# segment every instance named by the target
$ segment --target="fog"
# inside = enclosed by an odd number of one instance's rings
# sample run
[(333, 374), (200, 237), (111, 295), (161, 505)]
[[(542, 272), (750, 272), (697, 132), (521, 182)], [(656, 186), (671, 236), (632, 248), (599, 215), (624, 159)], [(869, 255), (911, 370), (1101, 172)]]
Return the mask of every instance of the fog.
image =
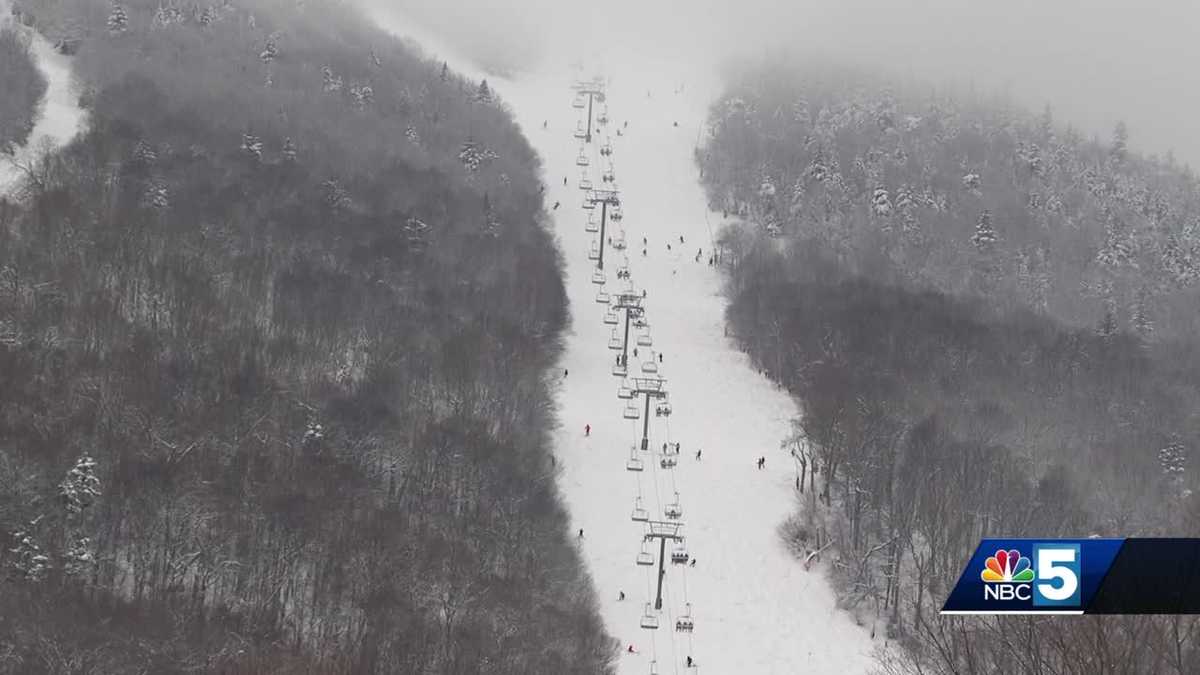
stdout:
[(610, 0), (604, 3), (568, 0), (360, 0), (371, 3), (387, 3), (388, 8), (439, 33), (494, 71), (520, 70), (543, 58), (572, 59), (606, 50), (678, 61), (681, 81), (699, 69), (713, 70), (734, 57), (756, 56), (785, 47), (799, 55), (816, 55), (874, 67), (881, 66), (923, 82), (973, 84), (982, 91), (1003, 92), (1036, 111), (1049, 102), (1059, 121), (1105, 137), (1121, 118), (1130, 126), (1132, 147), (1152, 154), (1173, 150), (1179, 160), (1200, 166), (1200, 123), (1195, 112), (1200, 100), (1200, 80), (1194, 73), (1200, 54), (1200, 3), (1183, 0), (926, 0), (850, 0), (819, 2), (812, 0)]

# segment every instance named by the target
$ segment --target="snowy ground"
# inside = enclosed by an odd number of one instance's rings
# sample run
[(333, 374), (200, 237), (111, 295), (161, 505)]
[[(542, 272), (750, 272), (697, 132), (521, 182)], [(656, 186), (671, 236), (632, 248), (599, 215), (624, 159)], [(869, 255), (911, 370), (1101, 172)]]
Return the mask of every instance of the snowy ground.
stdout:
[[(869, 670), (873, 646), (868, 633), (837, 608), (828, 580), (816, 569), (807, 573), (782, 545), (775, 530), (793, 509), (794, 465), (779, 446), (797, 409), (787, 395), (755, 371), (724, 335), (719, 273), (707, 264), (719, 216), (708, 212), (692, 156), (718, 83), (702, 74), (681, 72), (678, 65), (623, 49), (619, 60), (612, 53), (588, 54), (588, 72), (550, 67), (505, 81), (489, 77), (543, 158), (549, 203), (563, 203), (553, 214), (560, 243), (565, 253), (573, 321), (562, 366), (570, 370), (557, 395), (562, 425), (556, 437), (562, 487), (576, 529), (583, 528), (582, 550), (601, 598), (603, 615), (611, 632), (639, 653), (621, 655), (620, 673), (684, 673), (687, 655), (706, 673), (851, 673)], [(625, 218), (610, 234), (626, 233), (633, 286), (647, 291), (646, 311), (654, 344), (629, 361), (635, 372), (649, 351), (660, 352), (674, 415), (650, 420), (650, 449), (678, 441), (683, 447), (675, 470), (660, 469), (658, 454), (643, 453), (647, 469), (641, 474), (625, 470), (630, 448), (640, 436), (640, 423), (622, 419), (624, 403), (615, 396), (620, 380), (611, 374), (615, 352), (606, 349), (612, 327), (601, 322), (605, 306), (595, 302), (594, 263), (585, 255), (595, 235), (586, 232), (576, 157), (581, 144), (572, 137), (580, 112), (571, 107), (571, 83), (580, 73), (608, 78), (610, 124), (588, 148), (590, 180), (601, 186), (600, 142), (610, 137)], [(644, 604), (653, 598), (654, 568), (634, 565), (645, 526), (629, 518), (639, 492), (653, 518), (660, 519), (676, 490), (680, 493), (687, 546), (697, 566), (668, 565), (659, 630), (640, 628)], [(380, 16), (378, 20), (469, 75), (483, 76), (434, 38), (393, 17)], [(691, 635), (672, 630), (687, 602), (692, 604), (696, 630)], [(626, 256), (606, 251), (609, 292), (622, 288), (614, 273)], [(758, 456), (767, 457), (765, 471), (755, 468)]]
[[(77, 104), (78, 98), (72, 90), (70, 58), (56, 52), (48, 41), (35, 31), (21, 27), (22, 31), (30, 37), (32, 50), (37, 63), (48, 83), (47, 91), (42, 101), (38, 119), (26, 145), (18, 149), (14, 156), (0, 155), (0, 195), (7, 194), (23, 174), (17, 166), (27, 166), (37, 150), (48, 141), (57, 147), (71, 140), (85, 125), (86, 114)], [(0, 0), (0, 25), (13, 25), (9, 0)]]

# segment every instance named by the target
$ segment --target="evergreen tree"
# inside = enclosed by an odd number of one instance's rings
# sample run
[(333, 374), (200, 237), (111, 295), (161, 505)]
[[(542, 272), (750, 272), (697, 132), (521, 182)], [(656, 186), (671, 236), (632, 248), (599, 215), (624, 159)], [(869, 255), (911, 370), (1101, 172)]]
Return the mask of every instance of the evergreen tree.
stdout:
[(12, 537), (16, 544), (9, 552), (11, 556), (10, 565), (18, 578), (30, 582), (38, 582), (44, 579), (50, 567), (50, 559), (44, 553), (33, 537), (31, 530), (36, 521), (26, 528), (15, 532)]
[(240, 149), (244, 154), (256, 162), (261, 161), (263, 145), (261, 140), (254, 134), (245, 133), (242, 137), (242, 141)]
[(59, 494), (69, 514), (77, 515), (94, 502), (100, 495), (100, 483), (98, 478), (95, 474), (96, 462), (89, 455), (85, 454), (78, 459), (59, 485)]
[(971, 243), (982, 253), (986, 253), (992, 251), (998, 240), (998, 236), (993, 226), (990, 211), (984, 210), (978, 218), (974, 233), (971, 238)]
[(292, 163), (296, 161), (297, 157), (297, 148), (290, 137), (285, 137), (281, 152), (281, 156), (284, 162)]
[(125, 7), (115, 0), (112, 0), (110, 7), (110, 13), (107, 22), (107, 27), (111, 33), (121, 33), (128, 29), (128, 15)]
[(1114, 161), (1119, 163), (1124, 161), (1127, 155), (1127, 151), (1128, 131), (1124, 121), (1119, 121), (1116, 125), (1113, 134), (1113, 142), (1110, 151), (1110, 155)]
[(493, 103), (493, 96), (486, 79), (483, 79), (478, 87), (474, 100), (475, 102), (487, 105)]

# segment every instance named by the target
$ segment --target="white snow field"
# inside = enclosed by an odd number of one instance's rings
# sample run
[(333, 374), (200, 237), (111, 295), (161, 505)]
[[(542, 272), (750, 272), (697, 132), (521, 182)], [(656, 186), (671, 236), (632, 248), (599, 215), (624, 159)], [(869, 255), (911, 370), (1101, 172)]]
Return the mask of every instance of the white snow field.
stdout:
[[(571, 70), (576, 54), (563, 55), (556, 64), (506, 80), (489, 76), (489, 83), (510, 107), (543, 160), (548, 204), (563, 204), (551, 214), (567, 264), (567, 284), (573, 320), (561, 366), (569, 371), (558, 391), (561, 426), (556, 436), (560, 483), (598, 593), (606, 626), (622, 643), (619, 673), (751, 674), (867, 672), (874, 646), (866, 631), (836, 607), (834, 595), (819, 566), (807, 572), (779, 540), (776, 527), (793, 511), (794, 464), (780, 445), (797, 410), (789, 396), (758, 373), (724, 335), (719, 271), (707, 264), (719, 215), (709, 214), (692, 157), (710, 104), (720, 92), (716, 78), (701, 72), (681, 72), (677, 59), (653, 57), (624, 44), (621, 49), (587, 55), (587, 70)], [(658, 418), (651, 404), (649, 452), (638, 452), (646, 468), (640, 473), (626, 470), (631, 447), (640, 439), (642, 422), (623, 419), (624, 402), (616, 396), (621, 379), (611, 374), (617, 352), (607, 348), (614, 327), (601, 322), (607, 306), (594, 300), (601, 287), (612, 294), (627, 285), (614, 274), (627, 257), (606, 247), (604, 286), (591, 283), (595, 264), (586, 253), (598, 235), (586, 232), (578, 157), (581, 143), (572, 136), (582, 112), (572, 107), (572, 82), (596, 74), (606, 78), (609, 123), (586, 148), (588, 178), (599, 188), (605, 162), (598, 150), (609, 139), (624, 219), (608, 226), (606, 237), (625, 235), (632, 288), (646, 291), (645, 314), (654, 346), (638, 346), (639, 358), (629, 357), (630, 375), (641, 375), (641, 364), (659, 354), (673, 414)], [(664, 603), (657, 631), (640, 627), (646, 603), (653, 601), (657, 567), (635, 565), (646, 524), (630, 519), (639, 493), (651, 519), (665, 520), (664, 509), (679, 491), (682, 531), (695, 566), (665, 563)], [(483, 74), (431, 37), (395, 16), (381, 14), (375, 18), (396, 34), (410, 37), (431, 54), (477, 79)], [(662, 443), (682, 444), (675, 469), (661, 468)], [(695, 632), (676, 632), (676, 622), (691, 603)], [(755, 468), (758, 457), (766, 457), (765, 470)], [(693, 657), (696, 669), (686, 669), (687, 656)]]
[[(13, 156), (0, 154), (0, 195), (8, 194), (23, 175), (18, 166), (27, 166), (38, 150), (48, 141), (55, 146), (60, 146), (68, 142), (85, 126), (86, 113), (78, 105), (78, 99), (72, 89), (70, 57), (59, 54), (47, 40), (34, 30), (21, 26), (16, 28), (30, 38), (33, 55), (48, 84), (35, 125), (26, 144), (18, 149)], [(16, 24), (11, 17), (11, 1), (0, 0), (0, 26), (11, 26)]]

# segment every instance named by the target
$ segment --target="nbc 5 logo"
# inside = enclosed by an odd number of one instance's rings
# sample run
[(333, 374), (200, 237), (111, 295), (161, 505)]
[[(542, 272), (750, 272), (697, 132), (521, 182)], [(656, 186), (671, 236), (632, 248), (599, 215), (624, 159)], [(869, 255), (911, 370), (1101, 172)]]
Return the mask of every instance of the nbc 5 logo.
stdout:
[(1034, 606), (1065, 606), (1078, 607), (1080, 603), (1080, 557), (1081, 548), (1078, 543), (1033, 544), (1033, 555), (1038, 580), (1034, 585), (1033, 602)]
[(1023, 555), (1018, 549), (997, 550), (994, 555), (987, 558), (981, 575), (985, 600), (1014, 601), (1030, 601), (1037, 607), (1065, 606), (1076, 607), (1080, 606), (1080, 548), (1079, 544), (1057, 543), (1033, 544), (1032, 559)]

